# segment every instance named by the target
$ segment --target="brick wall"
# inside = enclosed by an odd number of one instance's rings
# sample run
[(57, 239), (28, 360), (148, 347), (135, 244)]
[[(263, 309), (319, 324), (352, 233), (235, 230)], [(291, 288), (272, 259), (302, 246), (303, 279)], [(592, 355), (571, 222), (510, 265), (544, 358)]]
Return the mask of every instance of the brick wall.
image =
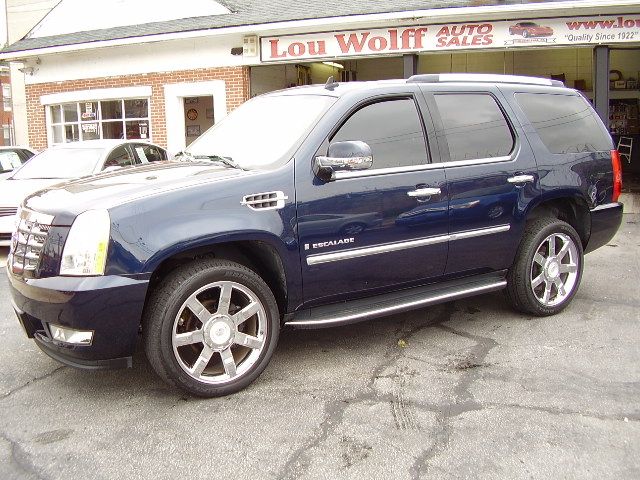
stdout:
[(150, 102), (150, 116), (153, 142), (166, 147), (165, 103), (164, 98), (164, 85), (175, 83), (189, 83), (214, 80), (225, 80), (227, 107), (229, 112), (250, 98), (250, 82), (249, 67), (222, 67), (183, 71), (121, 76), (26, 85), (26, 93), (29, 145), (33, 148), (40, 150), (47, 147), (47, 138), (45, 114), (45, 107), (39, 103), (41, 95), (81, 90), (137, 86), (152, 86), (152, 96)]

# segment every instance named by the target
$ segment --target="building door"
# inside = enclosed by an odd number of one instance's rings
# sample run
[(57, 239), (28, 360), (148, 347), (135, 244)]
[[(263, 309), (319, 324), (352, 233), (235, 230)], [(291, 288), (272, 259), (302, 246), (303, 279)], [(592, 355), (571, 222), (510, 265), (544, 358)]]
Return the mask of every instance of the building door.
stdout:
[(185, 140), (185, 145), (188, 146), (197, 138), (214, 124), (214, 105), (213, 96), (208, 96), (188, 97), (184, 99)]
[(174, 155), (183, 149), (200, 135), (210, 126), (221, 120), (227, 113), (226, 93), (225, 80), (213, 80), (204, 82), (168, 84), (164, 86), (166, 131), (167, 139), (167, 149), (170, 155)]

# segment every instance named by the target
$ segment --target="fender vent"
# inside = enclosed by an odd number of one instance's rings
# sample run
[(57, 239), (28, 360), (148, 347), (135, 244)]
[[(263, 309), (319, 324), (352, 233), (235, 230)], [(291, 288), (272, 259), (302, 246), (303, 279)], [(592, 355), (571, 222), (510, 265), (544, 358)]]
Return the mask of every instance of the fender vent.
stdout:
[(268, 192), (248, 195), (243, 197), (241, 204), (245, 205), (254, 210), (266, 210), (279, 209), (283, 208), (288, 197), (281, 191), (276, 191), (272, 192)]

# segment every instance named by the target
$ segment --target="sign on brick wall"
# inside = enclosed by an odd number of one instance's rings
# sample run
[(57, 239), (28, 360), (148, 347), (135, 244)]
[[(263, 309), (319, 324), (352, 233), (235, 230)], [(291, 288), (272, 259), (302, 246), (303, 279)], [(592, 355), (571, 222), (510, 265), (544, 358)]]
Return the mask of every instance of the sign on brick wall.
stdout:
[(269, 62), (379, 55), (398, 53), (450, 51), (455, 50), (535, 47), (565, 45), (614, 44), (640, 42), (640, 14), (636, 15), (545, 19), (533, 20), (465, 23), (432, 25), (363, 30), (328, 32), (261, 38), (261, 62)]

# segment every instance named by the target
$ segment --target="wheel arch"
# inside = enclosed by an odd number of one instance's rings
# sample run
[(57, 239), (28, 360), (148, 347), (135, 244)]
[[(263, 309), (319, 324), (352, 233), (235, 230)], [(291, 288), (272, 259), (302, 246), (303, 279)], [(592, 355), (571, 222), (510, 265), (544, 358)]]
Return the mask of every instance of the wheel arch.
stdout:
[(582, 243), (583, 249), (586, 249), (591, 233), (591, 221), (590, 210), (586, 201), (580, 194), (568, 194), (566, 195), (542, 198), (530, 206), (526, 213), (526, 222), (528, 223), (535, 219), (545, 216), (557, 218), (571, 225), (577, 231)]
[(277, 247), (276, 240), (261, 236), (255, 236), (247, 238), (240, 238), (222, 239), (177, 247), (171, 248), (147, 262), (145, 271), (151, 272), (147, 294), (147, 300), (153, 291), (162, 280), (175, 269), (188, 262), (196, 261), (203, 258), (217, 258), (233, 261), (254, 271), (264, 280), (271, 289), (276, 299), (281, 316), (287, 312), (292, 291), (291, 284), (295, 284), (295, 273), (291, 268), (287, 269), (287, 263), (282, 257), (290, 253)]

